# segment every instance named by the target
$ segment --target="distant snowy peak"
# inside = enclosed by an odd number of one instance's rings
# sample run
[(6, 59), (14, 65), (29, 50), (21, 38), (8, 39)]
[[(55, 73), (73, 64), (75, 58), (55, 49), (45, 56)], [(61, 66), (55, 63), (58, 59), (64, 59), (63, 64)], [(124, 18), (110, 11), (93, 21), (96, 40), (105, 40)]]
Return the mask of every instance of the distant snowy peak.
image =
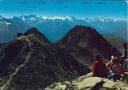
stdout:
[(8, 19), (5, 18), (0, 15), (0, 25), (7, 25), (7, 26), (12, 24), (12, 22)]
[(13, 23), (9, 22), (6, 22), (5, 20), (4, 24), (7, 25), (11, 25)]
[(4, 17), (0, 15), (0, 20), (5, 19)]
[(73, 18), (72, 17), (64, 16), (43, 16), (40, 18), (45, 19), (49, 19), (56, 20), (54, 19), (66, 20), (72, 20)]
[(88, 22), (93, 22), (97, 21), (104, 22), (121, 22), (119, 21), (123, 22), (126, 22), (128, 20), (124, 19), (119, 19), (121, 20), (117, 19), (105, 18), (87, 18), (83, 19), (86, 20)]
[(56, 22), (54, 23), (59, 22), (75, 22), (73, 23), (77, 22), (77, 24), (85, 23), (89, 23), (86, 25), (88, 25), (91, 24), (89, 25), (95, 24), (93, 25), (101, 23), (103, 24), (114, 23), (124, 24), (128, 22), (127, 21), (126, 19), (120, 19), (120, 20), (109, 18), (102, 17), (92, 18), (81, 18), (81, 19), (76, 17), (64, 16), (42, 16), (32, 15), (28, 15), (14, 16), (13, 18), (9, 18), (7, 19), (0, 15), (0, 24), (4, 24), (11, 25), (9, 24), (13, 22), (16, 23), (20, 23), (18, 22), (23, 23), (25, 23), (33, 25), (37, 25), (43, 22), (43, 23), (46, 22)]
[(48, 20), (67, 20), (71, 21), (75, 19), (74, 17), (64, 16), (43, 16), (29, 15), (24, 15), (26, 16), (23, 15), (19, 17), (21, 18), (21, 19), (25, 21), (27, 20), (34, 21)]
[(121, 22), (119, 21), (124, 22), (126, 22), (126, 19), (122, 19), (118, 20), (114, 19), (101, 17), (95, 18), (81, 18), (81, 19), (76, 17), (64, 16), (44, 16), (30, 15), (20, 15), (22, 16), (18, 17), (24, 21), (38, 21), (36, 22), (41, 21), (50, 20), (54, 21), (55, 20), (59, 20), (66, 21), (64, 20), (72, 21), (79, 20), (83, 20), (87, 22), (93, 22), (97, 21), (102, 22)]

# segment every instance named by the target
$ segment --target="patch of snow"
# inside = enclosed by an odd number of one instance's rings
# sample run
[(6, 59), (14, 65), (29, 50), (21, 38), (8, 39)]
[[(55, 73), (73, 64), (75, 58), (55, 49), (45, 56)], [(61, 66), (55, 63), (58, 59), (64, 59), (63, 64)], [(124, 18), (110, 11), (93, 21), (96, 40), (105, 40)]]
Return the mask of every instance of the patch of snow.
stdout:
[(5, 21), (4, 23), (7, 25), (11, 25), (11, 23)]
[(35, 20), (35, 18), (28, 18), (31, 20)]
[(0, 19), (4, 19), (5, 18), (0, 15)]
[(40, 18), (45, 19), (50, 19), (54, 20), (57, 19), (64, 20), (69, 19), (67, 20), (72, 20), (72, 18), (67, 16), (43, 16)]

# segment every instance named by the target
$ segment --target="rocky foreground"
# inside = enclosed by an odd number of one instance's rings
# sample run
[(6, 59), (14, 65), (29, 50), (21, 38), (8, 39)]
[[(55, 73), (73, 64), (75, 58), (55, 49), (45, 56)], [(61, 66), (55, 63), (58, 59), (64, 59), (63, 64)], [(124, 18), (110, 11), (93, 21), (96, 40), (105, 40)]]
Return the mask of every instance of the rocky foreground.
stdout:
[(84, 75), (85, 76), (82, 76), (72, 81), (66, 81), (58, 83), (55, 83), (44, 89), (47, 90), (128, 90), (128, 83), (126, 83), (122, 81), (115, 81), (103, 78), (95, 77), (88, 77)]

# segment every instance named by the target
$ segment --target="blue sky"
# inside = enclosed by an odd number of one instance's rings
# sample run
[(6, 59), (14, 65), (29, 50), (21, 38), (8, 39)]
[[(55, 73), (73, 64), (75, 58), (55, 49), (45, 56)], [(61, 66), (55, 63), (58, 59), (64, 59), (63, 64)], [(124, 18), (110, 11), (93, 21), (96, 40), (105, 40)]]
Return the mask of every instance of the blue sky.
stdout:
[(125, 0), (0, 0), (0, 15), (7, 17), (18, 16), (22, 15), (23, 14), (35, 14), (39, 16), (72, 16), (81, 18), (94, 17), (107, 17), (120, 19), (121, 18), (126, 18), (127, 14), (127, 4)]

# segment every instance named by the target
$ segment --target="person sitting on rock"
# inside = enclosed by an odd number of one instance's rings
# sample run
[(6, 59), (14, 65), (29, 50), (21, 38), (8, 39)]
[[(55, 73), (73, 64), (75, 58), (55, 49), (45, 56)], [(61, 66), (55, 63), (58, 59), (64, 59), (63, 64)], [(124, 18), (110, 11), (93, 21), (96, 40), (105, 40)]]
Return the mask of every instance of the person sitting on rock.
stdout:
[(93, 63), (92, 68), (93, 77), (100, 77), (107, 78), (108, 74), (108, 70), (105, 63), (103, 63), (103, 61), (99, 55), (98, 54), (95, 58), (95, 62)]
[(115, 80), (120, 79), (124, 73), (125, 69), (124, 68), (121, 64), (119, 58), (114, 58), (114, 60), (113, 58), (107, 66), (109, 68), (109, 72), (112, 72), (113, 74), (114, 75), (110, 75), (112, 74), (108, 75), (109, 78)]

